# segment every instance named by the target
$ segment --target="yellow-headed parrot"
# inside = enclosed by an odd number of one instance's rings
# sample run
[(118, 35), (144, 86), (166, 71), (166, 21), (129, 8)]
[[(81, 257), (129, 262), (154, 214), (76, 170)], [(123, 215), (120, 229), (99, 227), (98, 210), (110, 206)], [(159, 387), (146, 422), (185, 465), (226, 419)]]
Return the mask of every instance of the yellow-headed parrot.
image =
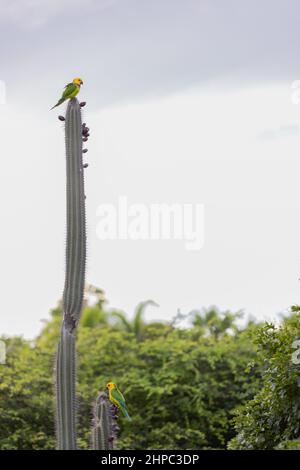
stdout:
[(119, 390), (116, 384), (112, 382), (109, 382), (106, 386), (109, 392), (109, 398), (112, 403), (121, 410), (126, 418), (131, 421), (131, 417), (130, 417), (127, 409), (125, 400), (123, 395)]
[(72, 82), (66, 85), (63, 93), (62, 96), (56, 105), (51, 108), (52, 109), (58, 106), (68, 99), (75, 97), (79, 92), (80, 88), (83, 83), (82, 79), (80, 78), (74, 78)]

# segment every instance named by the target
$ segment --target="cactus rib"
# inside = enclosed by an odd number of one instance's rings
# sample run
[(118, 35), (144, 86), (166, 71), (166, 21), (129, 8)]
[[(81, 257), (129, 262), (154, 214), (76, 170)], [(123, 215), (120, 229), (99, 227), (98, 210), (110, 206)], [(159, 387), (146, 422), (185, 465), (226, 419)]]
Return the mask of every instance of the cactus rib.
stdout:
[(63, 324), (62, 326), (61, 337), (58, 347), (56, 359), (56, 420), (57, 446), (58, 450), (65, 450), (76, 449), (75, 397), (75, 372), (76, 368), (75, 339), (74, 335), (67, 330)]
[(85, 202), (84, 193), (84, 183), (82, 153), (82, 127), (80, 105), (76, 99), (69, 100), (66, 116), (65, 126), (66, 138), (66, 155), (67, 177), (67, 237), (66, 260), (66, 275), (63, 298), (64, 314), (64, 319), (67, 327), (71, 332), (75, 328), (79, 320), (82, 306), (85, 276), (86, 248)]
[(106, 393), (101, 392), (96, 399), (95, 404), (93, 410), (93, 422), (91, 438), (91, 446), (93, 450), (113, 450), (116, 437), (116, 432), (118, 428), (115, 416), (111, 408), (111, 404), (108, 398)]
[(60, 340), (56, 358), (56, 420), (57, 448), (61, 450), (71, 450), (76, 449), (76, 415), (75, 376), (76, 366), (75, 343), (75, 330), (80, 318), (83, 300), (85, 277), (86, 245), (85, 204), (82, 151), (82, 134), (81, 109), (77, 99), (73, 98), (69, 101), (65, 119), (66, 153), (67, 197), (67, 232), (66, 255), (66, 270), (63, 300), (63, 317)]

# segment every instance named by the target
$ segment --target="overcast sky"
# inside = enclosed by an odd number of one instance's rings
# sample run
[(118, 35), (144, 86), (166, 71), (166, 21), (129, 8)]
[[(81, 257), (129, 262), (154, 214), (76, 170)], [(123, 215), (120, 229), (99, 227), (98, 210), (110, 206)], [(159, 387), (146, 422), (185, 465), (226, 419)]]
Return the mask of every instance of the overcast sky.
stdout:
[[(277, 314), (300, 302), (300, 184), (300, 106), (292, 102), (292, 83), (300, 78), (300, 3), (295, 0), (113, 0), (13, 0), (9, 2), (0, 0), (1, 61), (0, 78), (6, 85), (6, 103), (0, 106), (1, 146), (1, 259), (2, 313), (0, 317), (0, 333), (34, 336), (61, 294), (64, 280), (65, 218), (65, 172), (63, 127), (56, 117), (65, 109), (49, 111), (60, 95), (64, 85), (78, 75), (85, 81), (79, 97), (88, 102), (83, 115), (91, 130), (86, 175), (88, 242), (87, 280), (105, 290), (110, 306), (125, 310), (130, 316), (140, 300), (154, 299), (161, 307), (148, 309), (147, 318), (170, 319), (179, 308), (184, 312), (214, 304), (223, 309), (242, 309), (258, 318), (275, 319)], [(200, 251), (187, 251), (181, 240), (138, 241), (126, 240), (102, 241), (97, 237), (98, 211), (101, 203), (117, 204), (119, 196), (125, 196), (129, 204), (178, 203), (204, 204), (205, 210), (205, 243)]]

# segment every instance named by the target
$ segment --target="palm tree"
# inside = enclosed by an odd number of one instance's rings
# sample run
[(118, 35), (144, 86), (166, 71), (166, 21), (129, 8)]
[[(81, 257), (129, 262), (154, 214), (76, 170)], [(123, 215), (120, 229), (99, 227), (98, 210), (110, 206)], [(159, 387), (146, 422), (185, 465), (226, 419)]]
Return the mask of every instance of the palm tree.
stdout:
[(238, 328), (236, 324), (236, 320), (242, 316), (242, 312), (232, 313), (228, 311), (222, 312), (221, 313), (217, 307), (211, 307), (206, 310), (200, 311), (193, 311), (189, 313), (193, 316), (192, 323), (195, 328), (196, 327), (205, 334), (214, 336), (217, 339), (229, 332), (234, 333), (238, 332)]
[(122, 329), (126, 331), (134, 334), (138, 341), (142, 339), (145, 326), (146, 325), (143, 319), (143, 315), (146, 308), (149, 305), (158, 307), (157, 303), (151, 300), (147, 300), (139, 303), (135, 310), (134, 316), (132, 321), (128, 320), (125, 313), (120, 311), (116, 311), (112, 312), (112, 316), (117, 318), (118, 322)]
[(104, 310), (104, 306), (107, 302), (105, 295), (105, 292), (101, 289), (91, 284), (86, 283), (85, 288), (84, 308), (81, 317), (81, 326), (93, 328), (100, 325), (107, 325), (108, 323), (109, 316), (108, 312)]

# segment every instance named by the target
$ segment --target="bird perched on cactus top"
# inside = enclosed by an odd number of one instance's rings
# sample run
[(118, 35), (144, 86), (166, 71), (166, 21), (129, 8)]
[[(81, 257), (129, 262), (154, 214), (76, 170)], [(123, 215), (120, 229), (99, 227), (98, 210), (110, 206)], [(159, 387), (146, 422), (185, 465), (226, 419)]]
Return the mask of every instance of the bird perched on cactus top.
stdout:
[(80, 88), (83, 83), (82, 79), (80, 78), (74, 78), (72, 82), (66, 85), (61, 98), (59, 100), (56, 105), (55, 105), (50, 109), (52, 109), (58, 106), (68, 99), (75, 97), (79, 92)]
[(125, 400), (123, 395), (120, 391), (115, 383), (111, 382), (109, 382), (106, 386), (109, 392), (109, 398), (112, 403), (121, 410), (124, 415), (127, 419), (131, 421), (131, 417), (130, 417), (127, 409)]

